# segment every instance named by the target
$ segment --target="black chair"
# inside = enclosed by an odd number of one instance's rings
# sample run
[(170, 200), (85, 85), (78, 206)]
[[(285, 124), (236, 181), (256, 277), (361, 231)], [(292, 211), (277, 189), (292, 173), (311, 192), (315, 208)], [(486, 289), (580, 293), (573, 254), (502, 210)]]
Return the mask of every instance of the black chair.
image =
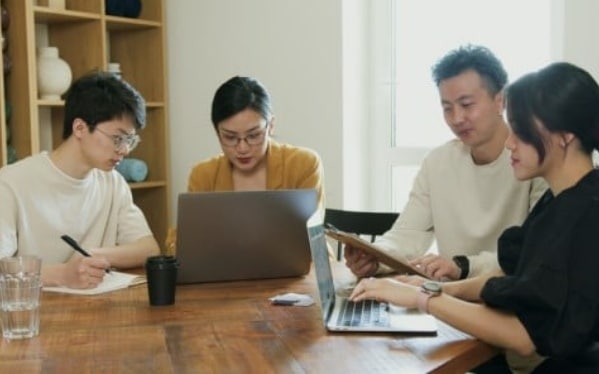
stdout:
[[(399, 213), (387, 212), (376, 212), (352, 211), (326, 208), (325, 213), (324, 224), (329, 224), (340, 230), (361, 235), (370, 235), (370, 241), (374, 242), (376, 236), (381, 235), (390, 229), (399, 216)], [(337, 259), (341, 260), (343, 253), (343, 247), (342, 243), (338, 242), (337, 255)]]

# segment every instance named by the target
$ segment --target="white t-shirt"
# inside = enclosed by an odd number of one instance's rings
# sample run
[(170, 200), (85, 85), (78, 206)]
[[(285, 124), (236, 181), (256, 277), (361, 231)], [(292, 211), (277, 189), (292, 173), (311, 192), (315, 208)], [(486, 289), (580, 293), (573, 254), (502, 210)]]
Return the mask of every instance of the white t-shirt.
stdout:
[(129, 243), (152, 234), (141, 210), (133, 203), (131, 191), (125, 180), (117, 171), (106, 172), (93, 168), (84, 179), (75, 179), (65, 174), (54, 165), (45, 151), (0, 169), (0, 257), (30, 254), (40, 256), (45, 264), (63, 263), (74, 253), (73, 249), (60, 239), (61, 235), (67, 234), (77, 240), (83, 248), (90, 249)]
[(505, 149), (497, 159), (491, 163), (483, 165), (477, 165), (473, 162), (469, 147), (455, 139), (431, 151), (425, 159), (415, 180), (407, 203), (393, 227), (376, 241), (376, 244), (398, 255), (410, 259), (424, 255), (436, 238), (439, 255), (449, 259), (458, 254), (468, 256), (470, 263), (469, 276), (474, 276), (497, 267), (496, 249), (498, 236), (508, 227), (521, 224), (534, 204), (548, 187), (542, 178), (520, 182), (514, 177), (510, 163), (510, 153)]

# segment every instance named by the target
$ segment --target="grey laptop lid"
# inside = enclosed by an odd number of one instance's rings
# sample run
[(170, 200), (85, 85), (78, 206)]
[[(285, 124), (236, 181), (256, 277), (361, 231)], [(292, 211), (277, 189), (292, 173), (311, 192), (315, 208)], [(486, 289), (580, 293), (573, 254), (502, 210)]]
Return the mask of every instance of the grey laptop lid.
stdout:
[(179, 262), (178, 283), (191, 283), (304, 276), (309, 271), (311, 259), (307, 226), (307, 219), (313, 215), (317, 207), (317, 191), (312, 189), (299, 189), (297, 190), (273, 190), (259, 191), (183, 193), (179, 195), (178, 204), (177, 233), (177, 258)]

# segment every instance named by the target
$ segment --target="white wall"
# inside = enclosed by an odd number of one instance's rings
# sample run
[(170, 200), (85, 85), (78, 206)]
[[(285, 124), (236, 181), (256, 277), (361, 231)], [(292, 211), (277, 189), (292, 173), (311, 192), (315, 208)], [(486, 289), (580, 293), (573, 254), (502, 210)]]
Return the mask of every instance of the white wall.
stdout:
[(597, 46), (596, 38), (599, 33), (599, 22), (596, 21), (599, 14), (599, 1), (593, 0), (584, 0), (568, 1), (564, 0), (565, 6), (564, 10), (565, 16), (564, 15), (563, 55), (565, 60), (579, 65), (593, 75), (596, 80), (599, 80), (599, 49)]
[(372, 134), (368, 127), (370, 115), (370, 107), (364, 104), (371, 93), (369, 57), (369, 12), (370, 8), (365, 0), (343, 0), (343, 43), (342, 47), (343, 65), (343, 107), (343, 119), (341, 143), (343, 164), (338, 166), (342, 171), (343, 200), (341, 205), (335, 207), (328, 203), (330, 207), (360, 210), (369, 204), (368, 181), (370, 177), (370, 142), (366, 141)]
[(272, 94), (275, 117), (275, 136), (280, 141), (312, 148), (322, 156), (326, 177), (326, 205), (341, 206), (342, 196), (341, 151), (342, 109), (341, 0), (305, 0), (297, 1), (263, 0), (242, 1), (236, 0), (176, 0), (166, 2), (169, 90), (169, 108), (171, 149), (172, 219), (176, 221), (176, 198), (178, 193), (186, 190), (188, 174), (194, 164), (221, 151), (210, 120), (210, 106), (214, 92), (219, 85), (234, 75), (247, 75), (257, 77)]
[[(351, 209), (373, 209), (376, 198), (370, 190), (368, 180), (376, 170), (369, 158), (372, 120), (372, 108), (368, 108), (372, 70), (364, 56), (376, 47), (377, 35), (368, 35), (369, 3), (375, 0), (166, 0), (171, 154), (171, 167), (173, 220), (176, 220), (176, 198), (178, 193), (186, 190), (187, 176), (193, 164), (220, 151), (210, 120), (210, 105), (214, 91), (224, 81), (234, 75), (251, 75), (262, 81), (272, 94), (276, 119), (276, 136), (281, 141), (313, 148), (321, 155), (325, 169), (327, 206)], [(599, 49), (592, 44), (599, 28), (595, 18), (599, 13), (599, 2), (595, 0), (551, 0), (563, 7), (556, 24), (564, 23), (550, 37), (556, 44), (556, 55), (584, 67), (599, 80)]]

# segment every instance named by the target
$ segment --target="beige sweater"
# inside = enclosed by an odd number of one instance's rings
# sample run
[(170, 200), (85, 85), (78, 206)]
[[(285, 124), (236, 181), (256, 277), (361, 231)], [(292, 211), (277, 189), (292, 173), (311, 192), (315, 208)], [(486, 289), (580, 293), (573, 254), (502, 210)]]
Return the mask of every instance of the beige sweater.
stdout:
[(453, 140), (431, 151), (425, 159), (415, 180), (407, 203), (393, 227), (384, 235), (377, 240), (376, 244), (392, 252), (397, 256), (410, 259), (423, 255), (435, 239), (440, 256), (448, 258), (458, 255), (467, 255), (470, 261), (470, 276), (474, 276), (498, 266), (496, 255), (498, 237), (508, 227), (521, 224), (534, 204), (548, 187), (542, 179), (520, 182), (513, 177), (509, 151), (504, 150), (498, 159), (487, 165), (475, 165), (471, 157), (470, 149), (458, 140)]
[(75, 179), (65, 174), (54, 165), (45, 151), (0, 169), (0, 257), (31, 254), (40, 256), (45, 264), (53, 264), (65, 262), (75, 251), (59, 238), (62, 234), (68, 234), (80, 243), (83, 248), (93, 248), (128, 243), (152, 234), (141, 210), (133, 203), (130, 189), (123, 177), (117, 171), (105, 172), (94, 168), (84, 179)]

